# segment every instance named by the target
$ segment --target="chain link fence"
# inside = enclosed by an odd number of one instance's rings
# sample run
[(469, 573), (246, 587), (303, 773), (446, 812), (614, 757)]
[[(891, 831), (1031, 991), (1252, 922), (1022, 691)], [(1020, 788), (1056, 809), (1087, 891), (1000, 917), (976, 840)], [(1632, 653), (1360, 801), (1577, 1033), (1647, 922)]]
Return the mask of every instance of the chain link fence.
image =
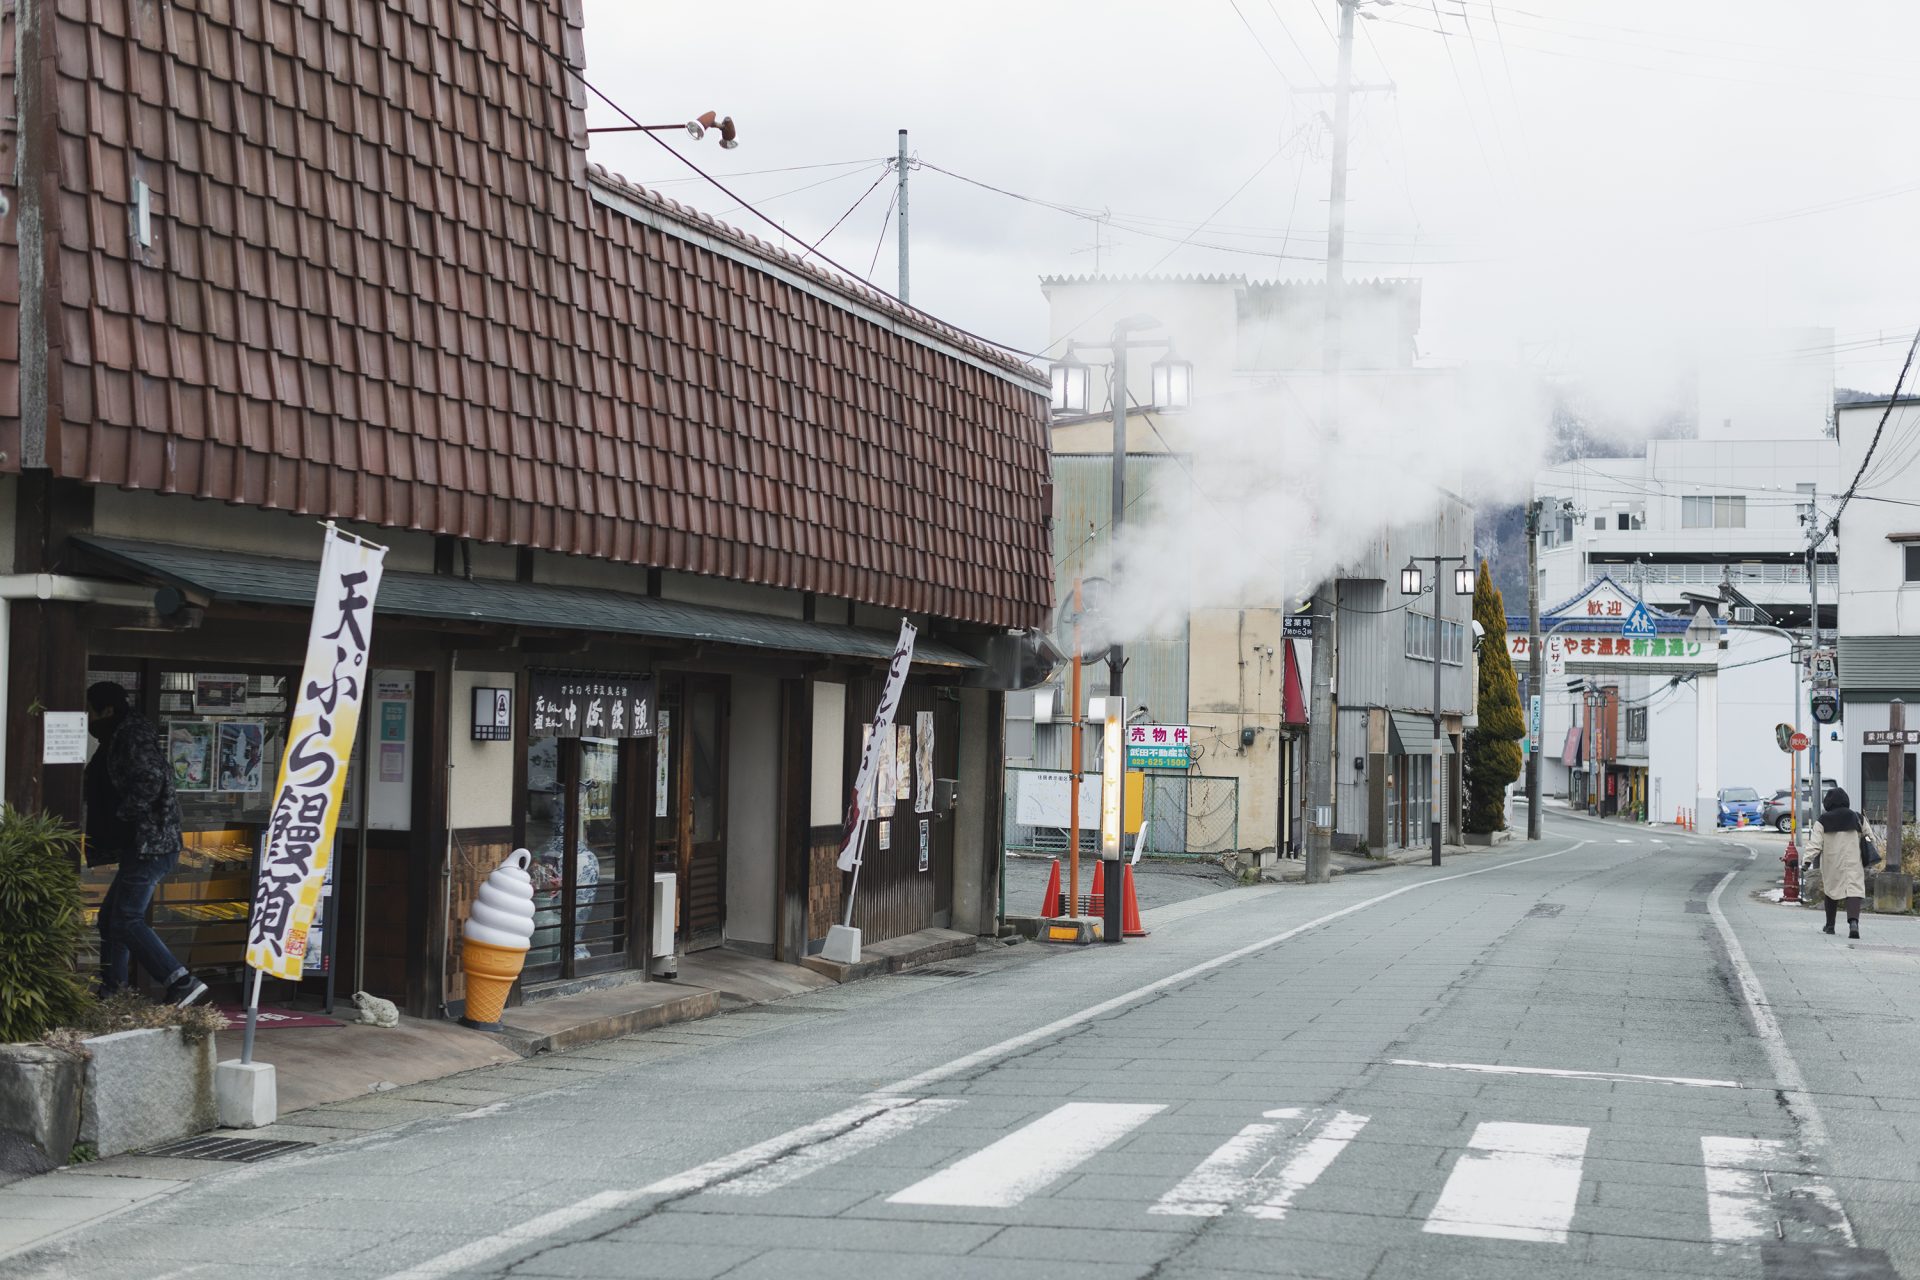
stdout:
[[(1149, 773), (1145, 778), (1142, 856), (1212, 860), (1238, 850), (1238, 778)], [(1004, 844), (1009, 852), (1061, 857), (1067, 853), (1072, 780), (1065, 771), (1007, 768)], [(1088, 774), (1081, 782), (1082, 856), (1097, 856), (1100, 803), (1100, 777)]]

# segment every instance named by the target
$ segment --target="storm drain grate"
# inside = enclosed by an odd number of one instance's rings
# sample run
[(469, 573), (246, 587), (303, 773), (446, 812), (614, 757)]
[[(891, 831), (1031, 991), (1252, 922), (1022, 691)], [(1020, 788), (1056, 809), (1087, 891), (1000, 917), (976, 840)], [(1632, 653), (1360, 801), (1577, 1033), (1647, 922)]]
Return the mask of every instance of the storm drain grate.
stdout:
[(895, 976), (907, 977), (966, 978), (975, 975), (976, 971), (950, 968), (914, 968), (898, 971)]
[(155, 1157), (185, 1158), (246, 1163), (257, 1163), (314, 1146), (311, 1142), (238, 1138), (198, 1137), (150, 1149), (140, 1154)]

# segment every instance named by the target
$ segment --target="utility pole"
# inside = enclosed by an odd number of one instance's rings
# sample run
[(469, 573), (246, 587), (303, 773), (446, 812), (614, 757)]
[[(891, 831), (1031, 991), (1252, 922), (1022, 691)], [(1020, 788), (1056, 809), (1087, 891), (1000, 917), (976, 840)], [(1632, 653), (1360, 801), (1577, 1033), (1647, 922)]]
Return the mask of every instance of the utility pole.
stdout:
[[(1330, 580), (1322, 582), (1314, 593), (1307, 775), (1309, 814), (1304, 882), (1328, 882), (1334, 818), (1334, 762), (1337, 710), (1335, 687), (1337, 677), (1338, 585)], [(1338, 430), (1343, 353), (1344, 250), (1353, 33), (1358, 0), (1339, 0), (1340, 16), (1337, 75), (1334, 88), (1334, 123), (1323, 339), (1323, 431), (1329, 447)]]
[[(1113, 340), (1112, 449), (1110, 508), (1110, 527), (1114, 561), (1108, 573), (1115, 582), (1120, 581), (1118, 558), (1122, 544), (1122, 529), (1125, 509), (1128, 407), (1127, 357), (1129, 344), (1124, 335), (1129, 322), (1121, 321)], [(1103, 940), (1109, 943), (1121, 943), (1123, 934), (1122, 915), (1124, 864), (1118, 860), (1118, 850), (1125, 842), (1125, 792), (1124, 746), (1120, 774), (1109, 783), (1120, 788), (1120, 824), (1114, 859), (1105, 869)], [(1126, 717), (1123, 694), (1124, 650), (1116, 638), (1109, 651), (1109, 698), (1119, 700), (1122, 735), (1125, 731)]]
[[(1530, 749), (1527, 757), (1526, 784), (1528, 803), (1527, 838), (1531, 841), (1540, 839), (1542, 831), (1540, 784), (1541, 770), (1542, 733), (1538, 729), (1544, 718), (1544, 659), (1541, 633), (1538, 566), (1538, 542), (1542, 503), (1536, 498), (1527, 508), (1526, 525), (1528, 544), (1528, 684), (1527, 727)], [(1535, 705), (1541, 709), (1536, 717)]]
[(896, 163), (898, 224), (897, 237), (898, 266), (897, 281), (897, 296), (904, 303), (909, 301), (909, 234), (908, 211), (908, 176), (909, 164), (908, 131), (903, 128), (898, 131), (898, 155)]

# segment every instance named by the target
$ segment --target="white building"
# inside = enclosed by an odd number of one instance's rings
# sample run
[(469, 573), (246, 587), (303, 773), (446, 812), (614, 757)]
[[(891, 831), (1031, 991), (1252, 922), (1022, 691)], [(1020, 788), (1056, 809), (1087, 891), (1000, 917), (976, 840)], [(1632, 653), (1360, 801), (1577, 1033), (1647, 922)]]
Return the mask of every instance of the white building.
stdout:
[[(1818, 502), (1830, 509), (1841, 484), (1840, 446), (1825, 434), (1821, 414), (1805, 413), (1801, 438), (1652, 440), (1644, 457), (1580, 459), (1543, 470), (1534, 482), (1534, 496), (1544, 504), (1540, 558), (1542, 610), (1574, 597), (1606, 575), (1652, 607), (1687, 616), (1703, 604), (1731, 624), (1717, 682), (1718, 750), (1714, 775), (1719, 786), (1750, 786), (1764, 795), (1788, 784), (1789, 766), (1773, 739), (1777, 723), (1812, 727), (1796, 690), (1791, 633), (1804, 632), (1812, 605), (1805, 561), (1806, 517)], [(1669, 822), (1679, 808), (1694, 807), (1697, 682), (1629, 676), (1617, 681), (1623, 719), (1618, 764), (1642, 772), (1639, 800), (1647, 818)], [(1543, 790), (1565, 796), (1575, 785), (1560, 748), (1577, 719), (1579, 699), (1562, 684), (1545, 690)], [(1839, 573), (1831, 540), (1821, 551), (1817, 575), (1823, 624), (1832, 627)]]
[[(1920, 471), (1913, 466), (1920, 453), (1920, 397), (1842, 406), (1837, 413), (1841, 473), (1850, 481), (1859, 470), (1877, 429), (1881, 436), (1857, 490), (1841, 516), (1840, 531), (1846, 550), (1839, 579), (1839, 677), (1846, 731), (1840, 758), (1822, 765), (1849, 788), (1857, 805), (1878, 823), (1886, 814), (1887, 781), (1885, 748), (1862, 746), (1863, 734), (1888, 727), (1890, 701), (1897, 698), (1907, 703), (1906, 726), (1920, 726)], [(1906, 800), (1907, 821), (1914, 821), (1916, 749), (1908, 748)]]

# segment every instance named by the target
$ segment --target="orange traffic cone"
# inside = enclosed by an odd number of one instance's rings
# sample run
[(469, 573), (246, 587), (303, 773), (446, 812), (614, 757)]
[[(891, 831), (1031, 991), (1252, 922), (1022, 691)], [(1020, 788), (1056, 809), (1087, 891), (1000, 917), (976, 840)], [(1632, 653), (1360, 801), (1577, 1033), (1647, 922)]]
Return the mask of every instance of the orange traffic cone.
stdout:
[(1130, 865), (1123, 869), (1124, 890), (1122, 931), (1124, 937), (1145, 937), (1148, 933), (1142, 923), (1138, 906), (1132, 869)]
[(1105, 893), (1104, 858), (1096, 861), (1090, 900), (1087, 910), (1088, 915), (1097, 919), (1104, 919), (1104, 897)]
[(1062, 914), (1061, 885), (1061, 872), (1060, 861), (1056, 858), (1053, 862), (1043, 898), (1043, 903), (1040, 915), (1044, 918), (1056, 917)]

